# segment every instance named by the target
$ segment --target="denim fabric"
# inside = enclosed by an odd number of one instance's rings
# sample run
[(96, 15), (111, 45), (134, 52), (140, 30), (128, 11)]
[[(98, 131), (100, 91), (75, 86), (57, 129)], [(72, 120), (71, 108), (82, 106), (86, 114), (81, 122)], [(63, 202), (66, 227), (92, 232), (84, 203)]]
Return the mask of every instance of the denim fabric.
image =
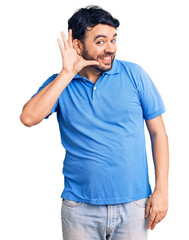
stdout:
[(101, 205), (96, 205), (80, 202), (78, 202), (66, 199), (62, 199), (61, 217), (62, 223), (63, 240), (147, 240), (148, 236), (148, 232), (147, 225), (149, 219), (145, 219), (145, 210), (146, 204), (149, 198), (150, 197), (126, 203), (119, 204)]

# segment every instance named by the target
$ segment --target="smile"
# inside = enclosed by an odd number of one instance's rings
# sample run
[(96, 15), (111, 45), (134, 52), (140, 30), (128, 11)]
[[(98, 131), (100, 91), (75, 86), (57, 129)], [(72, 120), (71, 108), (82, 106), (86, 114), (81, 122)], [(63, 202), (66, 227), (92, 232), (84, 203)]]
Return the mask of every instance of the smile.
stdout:
[(99, 59), (101, 60), (105, 63), (110, 63), (112, 59), (111, 56), (107, 56), (109, 57), (104, 57)]

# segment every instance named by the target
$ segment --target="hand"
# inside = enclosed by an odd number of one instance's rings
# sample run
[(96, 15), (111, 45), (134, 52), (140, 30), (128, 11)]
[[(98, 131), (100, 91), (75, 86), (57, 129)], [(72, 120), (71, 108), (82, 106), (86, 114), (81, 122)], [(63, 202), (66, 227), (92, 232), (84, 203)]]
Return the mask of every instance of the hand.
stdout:
[(99, 63), (98, 61), (90, 60), (86, 60), (81, 56), (79, 55), (75, 49), (72, 44), (73, 39), (72, 38), (72, 31), (70, 28), (68, 35), (68, 40), (67, 40), (64, 32), (62, 30), (61, 34), (63, 41), (64, 47), (59, 39), (57, 39), (60, 49), (62, 57), (63, 62), (63, 66), (62, 71), (66, 72), (67, 73), (72, 73), (76, 74), (83, 68), (87, 66), (94, 65), (99, 65)]
[[(149, 199), (146, 206), (146, 213), (145, 218), (149, 218), (148, 217), (150, 213), (150, 216), (147, 227), (148, 227), (149, 230), (151, 226), (151, 230), (153, 230), (157, 223), (158, 223), (166, 216), (168, 209), (168, 195), (167, 191), (163, 192), (159, 190), (155, 190), (154, 192)], [(151, 215), (150, 212), (150, 208), (152, 208)]]

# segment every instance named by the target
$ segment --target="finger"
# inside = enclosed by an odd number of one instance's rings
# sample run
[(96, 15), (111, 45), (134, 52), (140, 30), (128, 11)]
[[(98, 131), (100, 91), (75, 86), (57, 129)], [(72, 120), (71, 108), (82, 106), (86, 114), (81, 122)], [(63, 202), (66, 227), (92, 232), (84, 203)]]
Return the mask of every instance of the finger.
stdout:
[(69, 29), (68, 40), (69, 45), (72, 49), (73, 45), (72, 43), (73, 39), (72, 34), (72, 29)]
[(163, 219), (166, 215), (166, 213), (159, 213), (161, 214), (157, 214), (155, 220), (156, 222), (157, 220), (156, 224), (163, 220)]
[(149, 230), (151, 226), (156, 216), (156, 215), (152, 210), (152, 212), (149, 219), (147, 227)]
[(145, 218), (149, 218), (148, 217), (150, 213), (150, 205), (151, 207), (149, 200), (146, 205)]
[(160, 218), (159, 220), (158, 216), (157, 214), (151, 226), (151, 230), (153, 230), (155, 228), (156, 224), (160, 222)]
[(66, 49), (70, 48), (69, 47), (69, 45), (64, 32), (62, 30), (61, 34), (63, 41), (65, 50)]
[(61, 39), (57, 39), (59, 46), (60, 50), (63, 56), (63, 53), (64, 49), (62, 44), (60, 40)]
[(89, 60), (85, 61), (84, 67), (92, 65), (99, 65), (99, 62), (97, 61), (92, 60)]

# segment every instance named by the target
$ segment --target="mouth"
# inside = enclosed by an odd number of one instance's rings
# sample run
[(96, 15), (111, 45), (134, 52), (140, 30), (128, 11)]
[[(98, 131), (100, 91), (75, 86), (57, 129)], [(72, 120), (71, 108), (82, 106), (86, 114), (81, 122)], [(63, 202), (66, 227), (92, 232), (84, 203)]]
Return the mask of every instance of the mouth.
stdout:
[(110, 56), (105, 56), (103, 57), (99, 57), (100, 61), (101, 62), (105, 64), (111, 64), (112, 60), (112, 57)]

